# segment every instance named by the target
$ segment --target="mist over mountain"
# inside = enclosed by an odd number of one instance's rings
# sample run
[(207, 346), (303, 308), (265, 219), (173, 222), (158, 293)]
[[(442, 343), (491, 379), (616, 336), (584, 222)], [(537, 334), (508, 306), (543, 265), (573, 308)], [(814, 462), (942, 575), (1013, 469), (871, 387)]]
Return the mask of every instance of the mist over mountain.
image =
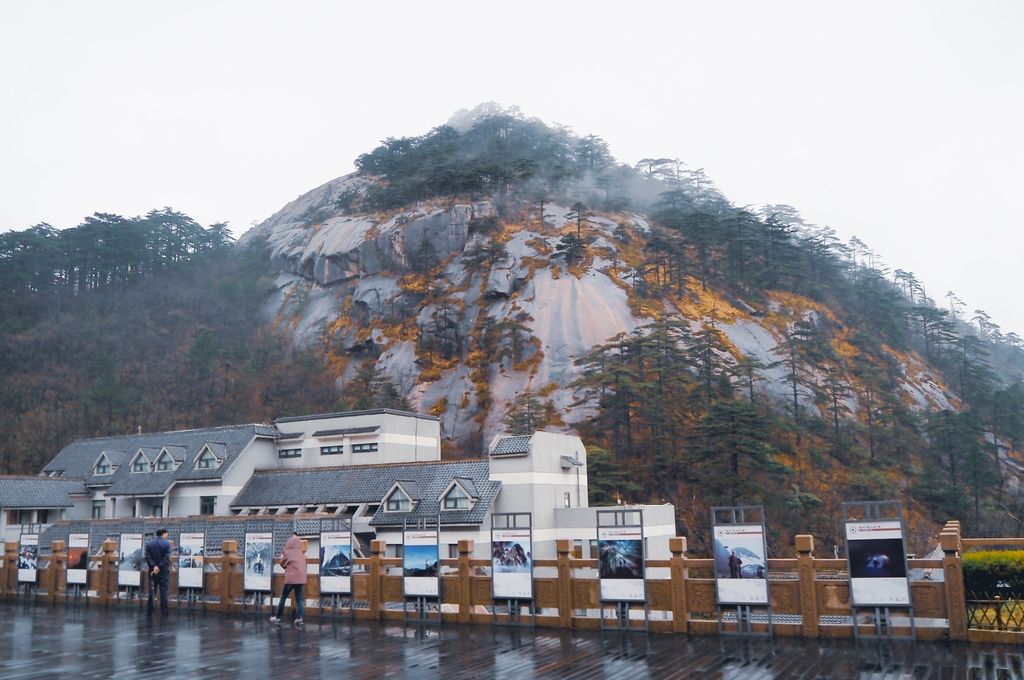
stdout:
[[(631, 167), (616, 162), (603, 141), (485, 104), (417, 137), (388, 139), (356, 160), (357, 171), (307, 192), (231, 245), (183, 246), (183, 256), (158, 257), (160, 266), (109, 265), (101, 258), (128, 229), (108, 215), (112, 231), (101, 239), (90, 222), (63, 232), (35, 229), (0, 235), (0, 306), (20, 320), (1, 335), (5, 463), (7, 469), (32, 471), (67, 439), (159, 422), (160, 427), (221, 424), (290, 414), (292, 410), (389, 406), (419, 409), (442, 417), (448, 456), (477, 456), (493, 434), (546, 428), (580, 432), (591, 455), (591, 502), (673, 502), (695, 549), (711, 549), (707, 526), (710, 505), (765, 503), (775, 550), (801, 530), (836, 541), (839, 505), (842, 501), (899, 498), (907, 502), (920, 546), (946, 518), (962, 519), (970, 531), (1020, 532), (1024, 500), (1020, 492), (1024, 357), (1018, 336), (1003, 333), (981, 309), (967, 314), (954, 297), (931, 296), (911, 272), (883, 269), (868, 245), (805, 222), (792, 206), (734, 206), (717, 191), (709, 177), (675, 159), (650, 157)], [(156, 252), (179, 232), (173, 227), (137, 252)], [(140, 327), (160, 342), (136, 342)]]

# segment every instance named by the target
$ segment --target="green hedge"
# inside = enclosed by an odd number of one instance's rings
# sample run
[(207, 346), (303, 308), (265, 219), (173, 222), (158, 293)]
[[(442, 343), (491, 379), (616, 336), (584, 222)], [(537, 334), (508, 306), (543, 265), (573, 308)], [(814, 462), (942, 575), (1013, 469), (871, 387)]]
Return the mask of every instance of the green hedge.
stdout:
[(981, 600), (983, 596), (1017, 597), (1024, 597), (1024, 549), (1013, 551), (980, 551), (963, 554), (963, 566), (965, 589), (969, 598), (973, 596)]

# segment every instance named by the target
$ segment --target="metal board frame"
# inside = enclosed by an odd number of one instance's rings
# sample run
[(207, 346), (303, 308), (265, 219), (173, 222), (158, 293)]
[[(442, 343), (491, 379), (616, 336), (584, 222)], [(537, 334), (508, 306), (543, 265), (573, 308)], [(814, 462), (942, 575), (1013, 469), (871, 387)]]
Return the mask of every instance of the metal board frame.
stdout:
[[(596, 537), (599, 548), (598, 561), (598, 581), (600, 609), (600, 625), (602, 631), (649, 632), (649, 622), (648, 585), (646, 575), (646, 538), (644, 533), (643, 514), (642, 508), (623, 507), (596, 511)], [(631, 598), (625, 599), (606, 599), (600, 576), (600, 556), (601, 535), (603, 529), (638, 529), (641, 550), (641, 577), (643, 593), (642, 599)], [(630, 611), (633, 604), (643, 604), (643, 629), (633, 629), (630, 625)], [(614, 604), (616, 608), (616, 619), (619, 625), (615, 626), (606, 625), (605, 609), (607, 604)]]
[[(194, 609), (197, 603), (201, 602), (204, 609), (206, 605), (205, 588), (205, 581), (208, 553), (208, 520), (183, 520), (177, 524), (176, 530), (178, 553), (175, 559), (175, 565), (178, 575), (177, 587), (176, 606), (180, 608), (182, 601), (187, 602), (187, 609)], [(203, 562), (200, 575), (200, 587), (181, 585), (181, 556), (180, 551), (182, 543), (181, 537), (185, 534), (200, 534), (204, 537), (202, 541), (203, 549)]]
[[(266, 602), (273, 606), (273, 582), (275, 543), (275, 528), (276, 522), (272, 519), (260, 519), (256, 520), (246, 520), (243, 524), (242, 565), (242, 576), (243, 586), (242, 609), (244, 615), (247, 605), (251, 595), (253, 610), (258, 613)], [(269, 533), (271, 537), (271, 551), (269, 567), (270, 571), (270, 584), (267, 590), (247, 588), (245, 576), (245, 560), (249, 534), (258, 534), (260, 533)]]
[[(843, 534), (846, 545), (847, 563), (847, 572), (850, 579), (850, 598), (854, 639), (916, 640), (916, 629), (914, 617), (913, 596), (906, 547), (906, 525), (904, 519), (902, 502), (897, 500), (848, 502), (842, 504)], [(851, 524), (877, 522), (881, 521), (899, 521), (903, 552), (904, 572), (907, 585), (908, 605), (859, 605), (854, 602), (852, 580), (852, 567), (849, 542), (847, 538), (847, 527)], [(907, 610), (911, 632), (909, 636), (898, 636), (893, 634), (891, 622), (891, 610)], [(858, 613), (861, 609), (873, 611), (874, 634), (865, 635), (859, 633)]]
[(72, 570), (70, 566), (70, 554), (68, 554), (68, 560), (65, 571), (65, 600), (72, 599), (76, 601), (81, 600), (84, 594), (86, 596), (84, 601), (88, 605), (88, 589), (90, 565), (92, 555), (91, 548), (92, 537), (90, 530), (85, 531), (69, 531), (66, 550), (70, 551), (71, 547), (71, 536), (86, 536), (85, 555), (85, 578), (84, 583), (70, 583), (68, 579)]
[[(738, 525), (760, 525), (765, 565), (765, 573), (766, 603), (756, 603), (721, 602), (718, 584), (719, 579), (715, 576), (715, 593), (719, 635), (738, 635), (746, 637), (773, 637), (773, 614), (771, 604), (771, 589), (768, 565), (768, 553), (766, 537), (766, 526), (764, 508), (761, 504), (748, 506), (717, 506), (711, 508), (711, 524), (713, 541), (715, 528), (719, 526)], [(753, 607), (763, 608), (767, 610), (768, 631), (764, 632), (754, 632), (753, 627)], [(735, 607), (736, 623), (736, 631), (725, 631), (724, 612)], [(712, 560), (716, 560), (713, 553)]]
[[(354, 617), (354, 573), (355, 545), (351, 521), (346, 518), (321, 518), (318, 524), (319, 533), (318, 533), (320, 562), (318, 568), (318, 580), (321, 609), (324, 609), (324, 601), (330, 601), (332, 614), (337, 618), (339, 609), (347, 609), (350, 617)], [(322, 574), (324, 553), (324, 541), (323, 537), (325, 533), (340, 533), (347, 532), (349, 536), (349, 557), (350, 561), (349, 588), (347, 592), (339, 591), (324, 591)], [(347, 607), (341, 604), (347, 600)]]
[[(146, 540), (146, 523), (145, 519), (124, 520), (119, 527), (118, 542), (118, 559), (117, 582), (118, 590), (116, 599), (121, 601), (121, 592), (125, 595), (124, 599), (130, 604), (134, 598), (138, 598), (140, 607), (143, 603), (142, 595), (146, 570), (145, 552)], [(138, 567), (139, 584), (122, 584), (121, 579), (120, 558), (122, 554), (124, 534), (138, 534), (141, 538), (141, 548), (142, 552)]]
[[(491, 534), (492, 620), (495, 625), (523, 626), (536, 627), (536, 616), (534, 574), (534, 549), (531, 512), (524, 513), (495, 513), (491, 515)], [(522, 597), (509, 597), (503, 596), (499, 598), (496, 594), (497, 573), (494, 568), (495, 531), (515, 530), (528, 532), (530, 549), (529, 560), (529, 595)], [(508, 610), (509, 619), (507, 624), (499, 624), (498, 619), (498, 601), (504, 601)], [(530, 623), (526, 624), (522, 623), (522, 611), (524, 603), (528, 603)]]
[[(425, 518), (410, 520), (406, 519), (403, 523), (403, 598), (403, 622), (408, 623), (443, 623), (443, 618), (441, 614), (441, 605), (443, 597), (443, 580), (441, 576), (441, 559), (440, 546), (441, 530), (440, 515), (435, 518)], [(414, 594), (410, 595), (406, 591), (407, 584), (406, 579), (412, 577), (406, 577), (404, 563), (407, 549), (406, 534), (410, 531), (434, 531), (438, 562), (437, 587), (437, 596)], [(433, 600), (437, 608), (437, 620), (429, 619), (429, 604)], [(412, 603), (415, 617), (410, 618), (409, 604)]]

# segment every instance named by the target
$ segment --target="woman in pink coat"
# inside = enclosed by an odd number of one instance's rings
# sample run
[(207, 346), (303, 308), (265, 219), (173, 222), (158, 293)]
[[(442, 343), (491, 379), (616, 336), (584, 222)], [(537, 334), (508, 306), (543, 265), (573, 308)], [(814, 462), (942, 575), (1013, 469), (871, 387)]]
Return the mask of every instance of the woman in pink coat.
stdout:
[(270, 623), (280, 623), (285, 603), (290, 593), (294, 593), (297, 616), (295, 624), (301, 626), (303, 622), (304, 610), (304, 588), (307, 578), (307, 571), (305, 555), (302, 550), (298, 534), (294, 534), (286, 542), (280, 562), (285, 571), (284, 586), (280, 597), (276, 615), (270, 618)]

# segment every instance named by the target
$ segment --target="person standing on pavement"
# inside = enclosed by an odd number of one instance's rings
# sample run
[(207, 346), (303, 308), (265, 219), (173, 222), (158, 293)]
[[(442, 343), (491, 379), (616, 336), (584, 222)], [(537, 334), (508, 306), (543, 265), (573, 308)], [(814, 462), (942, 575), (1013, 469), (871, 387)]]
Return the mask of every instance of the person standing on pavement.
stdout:
[(149, 573), (149, 589), (147, 613), (152, 616), (154, 609), (154, 589), (159, 587), (161, 615), (169, 615), (168, 594), (168, 589), (170, 570), (170, 556), (172, 551), (171, 544), (167, 538), (168, 530), (162, 528), (156, 531), (156, 536), (145, 545), (145, 556)]
[(299, 626), (303, 625), (304, 609), (304, 589), (307, 579), (307, 571), (306, 560), (298, 534), (294, 533), (286, 542), (280, 562), (285, 571), (284, 584), (275, 616), (270, 617), (270, 623), (280, 623), (283, 614), (285, 603), (290, 593), (294, 594), (296, 615), (295, 624)]

